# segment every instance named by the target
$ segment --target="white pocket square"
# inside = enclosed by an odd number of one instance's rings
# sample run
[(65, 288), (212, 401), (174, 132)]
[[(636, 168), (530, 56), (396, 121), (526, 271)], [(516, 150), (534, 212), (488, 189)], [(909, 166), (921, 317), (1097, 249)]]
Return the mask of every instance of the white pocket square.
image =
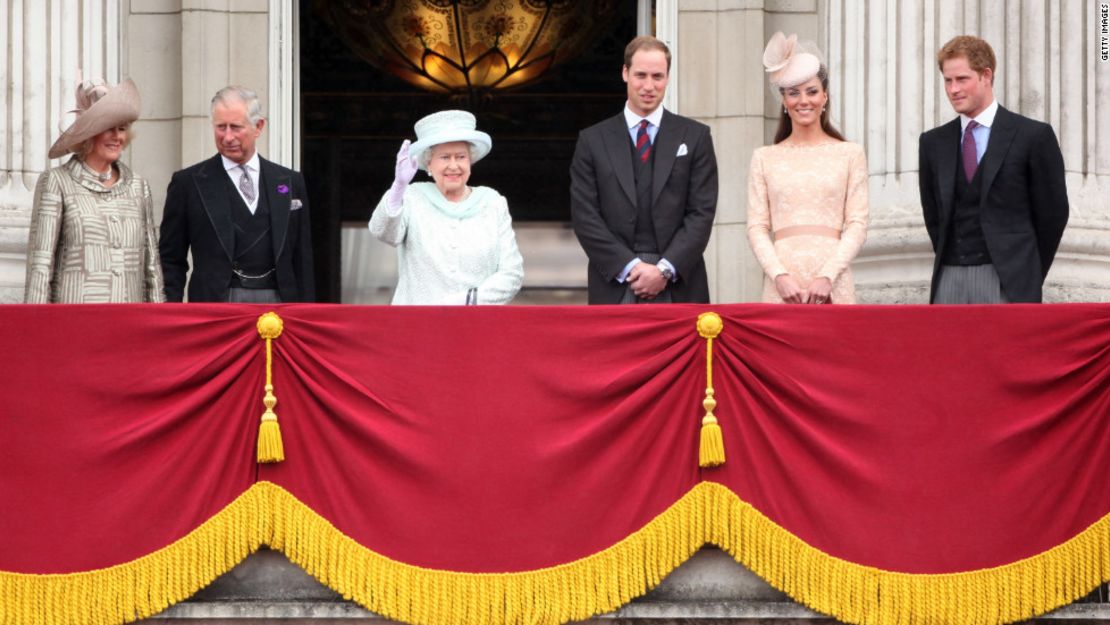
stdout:
[(684, 156), (688, 154), (688, 149), (685, 143), (682, 143), (679, 147), (675, 158)]
[(293, 211), (298, 210), (302, 208), (302, 202), (298, 199), (291, 199), (291, 206), (290, 210)]

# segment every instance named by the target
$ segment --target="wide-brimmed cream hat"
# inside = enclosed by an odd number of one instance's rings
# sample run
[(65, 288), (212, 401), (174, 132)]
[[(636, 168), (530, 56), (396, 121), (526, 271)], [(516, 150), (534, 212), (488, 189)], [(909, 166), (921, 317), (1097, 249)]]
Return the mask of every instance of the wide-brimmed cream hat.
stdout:
[(472, 147), (472, 162), (477, 162), (487, 155), (492, 147), (492, 141), (489, 135), (476, 129), (476, 117), (469, 112), (461, 110), (445, 110), (427, 116), (417, 121), (414, 128), (418, 140), (410, 145), (409, 152), (421, 169), (426, 169), (426, 159), (422, 158), (423, 152), (437, 145), (454, 142), (468, 142)]
[(796, 34), (787, 37), (780, 31), (771, 36), (763, 55), (763, 63), (772, 85), (780, 89), (788, 88), (804, 83), (818, 74), (822, 65), (819, 51), (816, 46), (807, 42), (799, 45)]
[(76, 91), (76, 108), (68, 112), (76, 114), (76, 119), (61, 134), (50, 149), (48, 158), (58, 158), (76, 149), (85, 141), (108, 129), (133, 122), (139, 118), (141, 100), (134, 82), (128, 78), (113, 87), (108, 87), (104, 81), (98, 79), (79, 81)]

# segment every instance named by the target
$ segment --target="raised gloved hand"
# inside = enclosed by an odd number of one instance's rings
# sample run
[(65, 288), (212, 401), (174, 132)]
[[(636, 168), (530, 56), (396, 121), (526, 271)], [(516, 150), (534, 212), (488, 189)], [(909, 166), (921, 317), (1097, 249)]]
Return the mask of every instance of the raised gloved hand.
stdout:
[(418, 168), (414, 158), (409, 153), (410, 141), (406, 139), (397, 154), (395, 169), (395, 178), (389, 192), (388, 203), (391, 209), (399, 209), (402, 203), (405, 190), (414, 177)]

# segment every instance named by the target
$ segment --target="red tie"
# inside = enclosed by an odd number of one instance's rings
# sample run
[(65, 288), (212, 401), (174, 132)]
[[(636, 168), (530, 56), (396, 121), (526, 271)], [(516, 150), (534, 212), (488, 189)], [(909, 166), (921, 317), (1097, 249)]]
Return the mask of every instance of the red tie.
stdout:
[(962, 154), (963, 166), (967, 181), (971, 182), (976, 172), (978, 164), (976, 143), (972, 130), (980, 125), (975, 120), (970, 120), (966, 128), (962, 144)]
[(651, 143), (648, 131), (649, 123), (647, 119), (643, 119), (639, 125), (636, 141), (636, 149), (640, 159), (643, 163), (647, 162), (650, 156), (651, 148)]

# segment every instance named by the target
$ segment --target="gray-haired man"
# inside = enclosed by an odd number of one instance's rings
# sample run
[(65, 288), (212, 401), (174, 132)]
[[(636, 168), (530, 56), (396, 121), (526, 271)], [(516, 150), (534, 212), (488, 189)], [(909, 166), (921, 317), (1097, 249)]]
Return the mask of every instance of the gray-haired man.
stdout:
[(265, 303), (315, 301), (308, 201), (302, 174), (258, 157), (254, 144), (265, 127), (256, 93), (243, 87), (230, 86), (220, 90), (212, 99), (211, 116), (218, 155), (174, 174), (168, 187), (159, 244), (167, 302), (181, 302), (185, 293), (189, 250), (195, 263), (188, 284), (188, 299), (192, 302), (250, 302)]

